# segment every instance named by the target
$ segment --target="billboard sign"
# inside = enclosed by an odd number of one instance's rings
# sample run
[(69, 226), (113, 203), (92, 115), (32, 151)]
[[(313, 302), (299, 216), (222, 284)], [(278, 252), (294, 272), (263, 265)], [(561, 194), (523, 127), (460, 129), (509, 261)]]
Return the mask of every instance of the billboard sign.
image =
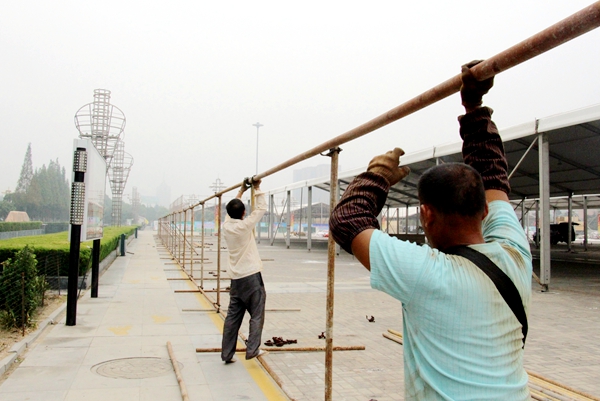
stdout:
[(107, 169), (105, 159), (100, 154), (93, 144), (90, 139), (74, 139), (74, 152), (79, 148), (85, 149), (87, 154), (87, 167), (84, 176), (85, 191), (84, 210), (83, 209), (84, 217), (81, 229), (81, 242), (103, 238), (103, 225), (104, 205), (106, 181), (106, 173)]

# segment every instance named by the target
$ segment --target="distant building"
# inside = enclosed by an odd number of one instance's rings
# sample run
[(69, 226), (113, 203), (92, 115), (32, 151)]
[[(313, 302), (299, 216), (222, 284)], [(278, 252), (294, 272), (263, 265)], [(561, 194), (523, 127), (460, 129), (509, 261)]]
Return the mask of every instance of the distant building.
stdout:
[(22, 211), (10, 211), (5, 221), (8, 222), (28, 222), (31, 220), (30, 219), (27, 213)]
[[(320, 165), (293, 170), (293, 182), (303, 181), (308, 180), (325, 177), (329, 177), (331, 168), (329, 164), (320, 164)], [(318, 203), (322, 203), (329, 204), (329, 199), (330, 197), (329, 192), (317, 188), (313, 188), (312, 201), (313, 204)], [(305, 187), (303, 190), (299, 189), (293, 190), (292, 193), (293, 202), (299, 206), (301, 204), (299, 203), (306, 204), (308, 200), (307, 195), (307, 190)], [(338, 171), (342, 171), (341, 166)]]
[(171, 203), (171, 190), (170, 186), (167, 185), (165, 181), (164, 181), (158, 186), (156, 194), (157, 204), (164, 207), (168, 208)]

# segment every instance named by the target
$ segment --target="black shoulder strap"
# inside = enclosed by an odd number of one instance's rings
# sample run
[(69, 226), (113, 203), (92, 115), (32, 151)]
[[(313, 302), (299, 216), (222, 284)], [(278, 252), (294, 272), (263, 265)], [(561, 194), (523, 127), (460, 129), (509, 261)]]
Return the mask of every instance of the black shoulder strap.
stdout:
[(493, 262), (485, 255), (467, 246), (455, 246), (444, 251), (445, 253), (458, 255), (468, 259), (480, 268), (493, 282), (501, 295), (522, 325), (523, 341), (523, 348), (527, 337), (528, 327), (527, 318), (519, 292), (509, 277)]

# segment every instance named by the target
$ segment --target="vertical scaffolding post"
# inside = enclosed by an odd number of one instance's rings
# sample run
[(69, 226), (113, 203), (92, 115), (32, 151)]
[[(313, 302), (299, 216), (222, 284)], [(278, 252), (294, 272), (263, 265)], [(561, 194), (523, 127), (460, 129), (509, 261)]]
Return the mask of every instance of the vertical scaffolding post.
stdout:
[(182, 260), (182, 266), (184, 271), (186, 271), (186, 255), (187, 235), (187, 209), (183, 211), (183, 222), (184, 226), (183, 235)]
[[(327, 325), (325, 339), (325, 401), (331, 401), (333, 386), (333, 312), (335, 269), (335, 242), (330, 234), (327, 245)], [(334, 209), (338, 199), (338, 160), (341, 149), (336, 147), (329, 152), (329, 156), (331, 156), (331, 183), (329, 195), (329, 208), (331, 212)]]
[(406, 212), (405, 219), (405, 234), (408, 234), (409, 226), (409, 222), (408, 218), (409, 214), (409, 206), (407, 203), (405, 211)]
[[(327, 297), (326, 320), (326, 330), (325, 381), (325, 401), (332, 401), (333, 353), (333, 323), (334, 301), (335, 256), (336, 250), (336, 244), (331, 234), (328, 238), (328, 255), (327, 278)], [(330, 196), (330, 213), (335, 207), (338, 200), (338, 163), (340, 148), (335, 148), (330, 151), (329, 155), (331, 158)]]
[(521, 220), (522, 226), (525, 230), (526, 225), (525, 212), (525, 198), (522, 198), (521, 203)]
[(535, 221), (536, 226), (536, 230), (535, 235), (534, 242), (537, 248), (539, 248), (540, 240), (540, 221), (539, 217), (540, 207), (539, 209), (540, 204), (539, 200), (536, 200), (536, 223)]
[[(217, 218), (219, 222), (217, 236), (218, 234), (218, 238), (217, 242), (218, 246), (217, 255), (217, 284), (216, 291), (217, 297), (216, 301), (217, 311), (218, 313), (220, 309), (220, 295), (221, 273), (221, 236), (222, 228), (221, 230), (220, 212), (218, 217)], [(222, 198), (220, 194), (217, 198), (218, 200), (218, 210), (220, 211), (222, 203)]]
[(201, 218), (201, 267), (200, 288), (204, 288), (203, 282), (204, 276), (204, 259), (205, 237), (205, 204), (203, 201), (202, 205)]
[(386, 207), (386, 233), (389, 234), (389, 229), (390, 209), (388, 204)]
[(568, 248), (568, 252), (572, 252), (572, 238), (571, 236), (573, 223), (572, 225), (572, 198), (573, 194), (574, 193), (570, 192), (568, 198), (568, 237), (567, 242)]
[(310, 253), (312, 245), (312, 186), (308, 186), (307, 199), (307, 208), (308, 206), (307, 213), (307, 249)]
[(583, 196), (583, 208), (584, 228), (583, 226), (584, 232), (584, 250), (587, 251), (588, 239), (588, 226), (587, 205), (587, 196)]
[(286, 242), (286, 246), (288, 250), (290, 247), (291, 227), (291, 191), (287, 190), (287, 227)]
[(539, 183), (541, 218), (541, 226), (539, 231), (541, 232), (540, 245), (540, 283), (542, 286), (542, 292), (547, 292), (549, 288), (551, 270), (550, 266), (551, 262), (550, 245), (550, 220), (549, 195), (550, 191), (549, 184), (549, 141), (547, 133), (542, 133), (538, 135), (539, 163)]
[(192, 206), (190, 210), (191, 210), (191, 215), (190, 219), (191, 219), (190, 240), (190, 276), (193, 277), (193, 272), (194, 256), (193, 251), (194, 253), (194, 224), (195, 220), (194, 211), (194, 207)]
[(274, 204), (274, 195), (270, 194), (269, 210), (268, 227), (268, 237), (271, 243), (272, 246), (273, 244), (273, 230), (272, 232), (274, 220), (273, 218)]

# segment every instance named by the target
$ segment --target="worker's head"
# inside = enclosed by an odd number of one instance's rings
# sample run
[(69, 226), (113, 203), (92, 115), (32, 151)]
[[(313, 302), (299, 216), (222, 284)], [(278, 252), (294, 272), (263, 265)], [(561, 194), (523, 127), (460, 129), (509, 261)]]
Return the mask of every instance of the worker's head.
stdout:
[(422, 226), (429, 241), (435, 247), (441, 247), (445, 244), (447, 239), (459, 230), (462, 232), (470, 230), (476, 230), (481, 231), (481, 221), (487, 214), (487, 206), (483, 182), (479, 173), (470, 166), (460, 163), (449, 163), (435, 166), (425, 171), (418, 182), (418, 194), (421, 207), (420, 217)]
[(226, 209), (229, 216), (234, 219), (243, 219), (243, 218), (245, 214), (245, 205), (240, 199), (236, 198), (232, 200), (226, 205)]

